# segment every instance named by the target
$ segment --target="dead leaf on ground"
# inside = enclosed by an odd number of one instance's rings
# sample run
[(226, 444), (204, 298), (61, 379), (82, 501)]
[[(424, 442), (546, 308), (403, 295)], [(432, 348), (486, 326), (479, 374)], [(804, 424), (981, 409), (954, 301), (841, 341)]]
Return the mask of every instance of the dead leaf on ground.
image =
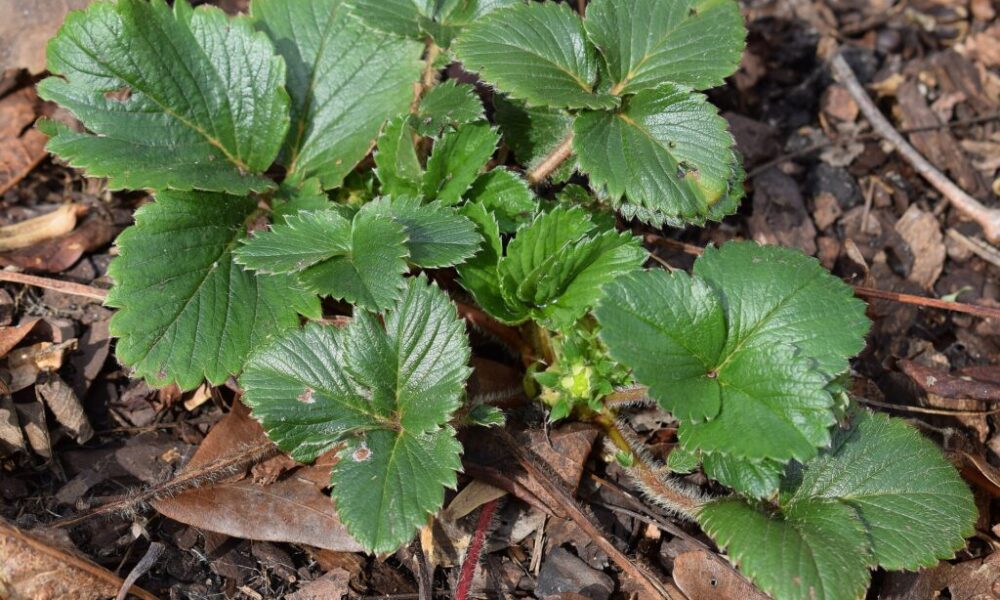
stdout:
[(817, 250), (815, 239), (817, 232), (808, 212), (797, 183), (788, 175), (776, 168), (770, 168), (753, 179), (753, 213), (749, 220), (750, 234), (757, 243), (797, 248), (809, 255), (814, 255)]
[(86, 207), (70, 203), (66, 203), (47, 213), (15, 223), (0, 227), (0, 252), (24, 248), (68, 233), (75, 228), (78, 216), (86, 211)]
[(933, 214), (921, 210), (916, 204), (912, 204), (895, 225), (895, 230), (911, 249), (913, 264), (906, 278), (928, 290), (932, 289), (943, 269), (947, 253), (942, 232), (939, 223)]
[[(965, 561), (958, 564), (941, 563), (937, 567), (921, 570), (917, 573), (903, 572), (891, 572), (887, 574), (879, 597), (883, 600), (922, 600), (947, 597), (953, 600), (984, 600), (998, 597), (996, 583), (1000, 578), (1000, 554), (995, 553), (983, 559)], [(946, 590), (951, 595), (943, 594)]]
[[(329, 454), (327, 462), (309, 467), (298, 467), (284, 474), (274, 483), (261, 485), (244, 478), (202, 487), (154, 502), (153, 507), (167, 517), (198, 528), (244, 539), (305, 544), (336, 551), (355, 552), (363, 549), (347, 532), (338, 517), (332, 499), (321, 491), (329, 482)], [(237, 402), (230, 413), (211, 430), (184, 470), (191, 469), (217, 460), (241, 448), (256, 445), (267, 439), (260, 426), (249, 414), (249, 409)]]
[(287, 596), (287, 600), (324, 600), (341, 598), (349, 593), (350, 572), (340, 568), (329, 571), (321, 577), (305, 584), (297, 591)]
[(26, 319), (16, 326), (0, 327), (0, 358), (3, 358), (13, 349), (33, 330), (39, 319), (34, 317)]
[(55, 34), (69, 11), (87, 6), (93, 0), (0, 0), (0, 12), (4, 17), (0, 22), (0, 64), (5, 68), (26, 68), (33, 74), (37, 74), (45, 70), (46, 60), (45, 52), (47, 43)]
[[(39, 101), (33, 88), (27, 87), (0, 98), (0, 194), (4, 193), (24, 177), (46, 156), (45, 145), (47, 140), (46, 136), (32, 126), (38, 115)], [(0, 24), (0, 65), (9, 64), (2, 60), (4, 40), (18, 39), (17, 33), (13, 37), (3, 32), (4, 24)], [(21, 12), (12, 8), (4, 12), (4, 5), (19, 0), (0, 0), (0, 15), (6, 15), (10, 12)], [(20, 2), (24, 7), (32, 4)], [(10, 20), (5, 18), (0, 23)]]
[(65, 271), (74, 265), (84, 254), (98, 249), (108, 244), (118, 232), (118, 228), (113, 224), (110, 216), (103, 211), (92, 211), (77, 227), (67, 234), (40, 242), (27, 247), (0, 253), (0, 267), (13, 266), (29, 270), (54, 273)]
[(769, 600), (768, 596), (759, 591), (734, 569), (718, 557), (710, 556), (704, 549), (679, 554), (674, 560), (673, 578), (676, 584), (687, 597), (693, 599), (736, 600)]
[(94, 432), (80, 400), (70, 386), (55, 373), (47, 373), (35, 386), (36, 397), (47, 406), (59, 422), (73, 437), (77, 443), (81, 444), (86, 442), (93, 436)]
[(26, 441), (22, 432), (20, 424), (15, 407), (12, 400), (9, 396), (0, 395), (0, 456), (8, 455), (18, 452), (27, 452)]
[[(1000, 401), (1000, 381), (991, 380), (987, 378), (978, 379), (974, 376), (962, 373), (953, 376), (948, 370), (930, 367), (905, 359), (898, 362), (901, 370), (905, 373), (924, 391), (937, 395), (943, 398), (970, 399), (988, 402), (995, 402)], [(1000, 367), (993, 367), (999, 373)]]
[[(106, 569), (45, 542), (35, 535), (20, 530), (0, 518), (0, 596), (6, 600), (37, 600), (45, 598), (72, 598), (76, 600), (101, 600), (115, 597), (124, 581)], [(156, 600), (155, 596), (134, 586), (129, 592), (145, 600)]]

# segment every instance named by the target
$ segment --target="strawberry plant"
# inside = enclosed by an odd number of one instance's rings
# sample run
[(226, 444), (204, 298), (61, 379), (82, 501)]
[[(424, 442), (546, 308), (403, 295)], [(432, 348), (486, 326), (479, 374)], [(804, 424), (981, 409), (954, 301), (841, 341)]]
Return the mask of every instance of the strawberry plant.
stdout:
[[(743, 171), (725, 122), (700, 91), (720, 84), (739, 64), (745, 31), (733, 0), (592, 0), (583, 18), (564, 3), (507, 0), (252, 0), (249, 15), (230, 18), (217, 9), (153, 0), (119, 0), (72, 13), (48, 50), (50, 73), (38, 93), (69, 108), (83, 128), (43, 122), (51, 151), (115, 189), (146, 189), (154, 196), (119, 239), (107, 304), (119, 309), (111, 323), (119, 360), (152, 385), (176, 384), (184, 390), (237, 377), (244, 399), (276, 445), (301, 462), (337, 450), (330, 486), (340, 517), (354, 537), (371, 552), (389, 552), (408, 541), (456, 485), (463, 449), (455, 437), (458, 425), (503, 423), (497, 411), (479, 406), (462, 413), (471, 348), (451, 296), (474, 302), (497, 321), (519, 329), (529, 347), (526, 389), (550, 408), (549, 419), (586, 419), (604, 427), (622, 465), (650, 500), (700, 524), (757, 584), (778, 599), (850, 599), (864, 593), (871, 568), (914, 569), (951, 556), (972, 532), (975, 512), (970, 493), (938, 450), (903, 422), (857, 409), (844, 387), (850, 359), (862, 349), (869, 322), (850, 288), (796, 251), (739, 241), (708, 249), (690, 273), (643, 269), (648, 255), (624, 219), (655, 226), (700, 224), (732, 214), (741, 198)], [(653, 460), (616, 416), (624, 404), (655, 402), (678, 421), (678, 445), (665, 466)], [(711, 497), (678, 482), (672, 474), (700, 470), (730, 493)], [(481, 77), (483, 87), (440, 80), (443, 68), (456, 60)], [(335, 313), (351, 318), (341, 329), (324, 318)]]

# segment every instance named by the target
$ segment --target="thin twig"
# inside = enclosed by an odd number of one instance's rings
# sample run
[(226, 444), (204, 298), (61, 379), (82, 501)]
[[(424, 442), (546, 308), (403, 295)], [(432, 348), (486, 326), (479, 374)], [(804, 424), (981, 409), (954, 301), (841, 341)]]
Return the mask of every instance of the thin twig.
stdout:
[(134, 566), (121, 586), (117, 594), (116, 600), (125, 600), (129, 592), (138, 579), (152, 568), (163, 553), (166, 546), (158, 542), (152, 542), (141, 560)]
[(880, 408), (908, 412), (948, 416), (987, 416), (1000, 413), (1000, 408), (982, 411), (951, 410), (930, 408), (888, 403), (857, 397), (857, 401), (863, 404), (874, 406)]
[(959, 243), (984, 260), (1000, 268), (1000, 250), (976, 238), (971, 238), (952, 228), (949, 228), (946, 233), (950, 238)]
[(27, 285), (52, 290), (66, 294), (80, 296), (98, 300), (103, 302), (107, 296), (107, 291), (102, 289), (85, 285), (11, 271), (0, 270), (0, 281)]
[(550, 175), (564, 162), (572, 155), (573, 147), (574, 132), (570, 132), (563, 140), (532, 169), (526, 175), (529, 184), (533, 185), (537, 185), (543, 181)]
[(1000, 320), (1000, 309), (996, 308), (965, 303), (956, 302), (870, 288), (862, 286), (854, 286), (855, 294), (860, 297), (886, 300), (923, 307), (929, 307), (968, 314), (980, 317)]
[(911, 164), (918, 173), (934, 187), (959, 211), (982, 227), (985, 236), (991, 243), (1000, 243), (1000, 210), (988, 208), (956, 185), (909, 144), (881, 113), (862, 86), (841, 53), (837, 52), (829, 62), (835, 79), (845, 86), (873, 128), (885, 141), (889, 142), (904, 159)]
[(558, 503), (566, 515), (603, 551), (621, 568), (625, 575), (641, 585), (651, 596), (677, 600), (685, 596), (671, 583), (658, 581), (656, 577), (631, 560), (624, 554), (602, 533), (592, 517), (585, 512), (561, 484), (549, 473), (541, 460), (527, 444), (519, 443), (507, 431), (500, 429), (500, 435), (511, 453), (528, 474), (533, 479)]

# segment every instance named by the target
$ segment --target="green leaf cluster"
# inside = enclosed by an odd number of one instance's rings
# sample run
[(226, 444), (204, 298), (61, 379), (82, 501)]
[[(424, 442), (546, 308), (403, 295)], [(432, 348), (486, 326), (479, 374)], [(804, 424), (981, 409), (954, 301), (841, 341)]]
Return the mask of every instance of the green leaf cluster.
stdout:
[(737, 3), (727, 0), (631, 1), (593, 0), (583, 20), (565, 3), (520, 3), (495, 11), (464, 29), (453, 46), (464, 65), (513, 99), (498, 111), (498, 121), (520, 125), (519, 130), (504, 129), (519, 160), (533, 167), (565, 140), (571, 139), (578, 167), (590, 177), (591, 184), (626, 214), (657, 225), (693, 223), (717, 220), (734, 211), (742, 194), (743, 174), (725, 121), (697, 90), (714, 87), (735, 70), (742, 53), (745, 31)]
[(486, 311), (503, 323), (518, 324), (531, 319), (550, 329), (567, 329), (588, 311), (601, 296), (601, 286), (641, 266), (646, 256), (637, 237), (611, 230), (600, 230), (587, 212), (580, 208), (557, 207), (536, 217), (532, 222), (521, 226), (504, 249), (496, 217), (479, 204), (468, 204), (463, 213), (477, 224), (484, 239), (484, 246), (476, 256), (458, 267), (460, 282)]

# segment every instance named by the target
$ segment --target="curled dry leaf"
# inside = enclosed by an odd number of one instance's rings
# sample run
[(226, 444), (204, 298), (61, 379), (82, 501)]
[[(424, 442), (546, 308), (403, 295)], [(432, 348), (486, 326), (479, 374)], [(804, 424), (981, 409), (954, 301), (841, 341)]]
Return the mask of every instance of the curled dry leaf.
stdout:
[[(954, 375), (946, 370), (926, 366), (910, 360), (900, 360), (899, 366), (920, 388), (927, 392), (944, 398), (969, 399), (990, 402), (1000, 401), (1000, 381), (992, 380), (985, 377), (978, 377), (974, 374), (959, 373)], [(994, 367), (998, 373), (1000, 373), (1000, 367)]]
[(68, 233), (75, 228), (78, 215), (85, 211), (85, 207), (67, 203), (48, 213), (16, 223), (0, 227), (0, 251), (8, 251), (27, 247)]
[(733, 568), (717, 557), (711, 556), (703, 549), (680, 554), (675, 558), (673, 574), (674, 581), (687, 597), (692, 599), (711, 598), (718, 600), (767, 600), (769, 597), (759, 591)]
[[(109, 571), (84, 559), (52, 545), (34, 535), (23, 531), (0, 519), (0, 596), (6, 600), (35, 600), (47, 598), (72, 598), (76, 600), (102, 600), (115, 597), (124, 582)], [(133, 587), (129, 592), (134, 596), (147, 600), (156, 600), (155, 596), (139, 588)]]
[(30, 246), (6, 252), (0, 254), (0, 267), (12, 266), (37, 271), (56, 273), (69, 269), (87, 252), (103, 247), (113, 239), (119, 230), (112, 222), (111, 218), (102, 211), (92, 211), (95, 213), (87, 216), (70, 232), (60, 236), (43, 240)]
[[(9, 94), (0, 100), (0, 194), (4, 193), (19, 181), (45, 157), (46, 136), (31, 125), (38, 115), (37, 109), (39, 102), (33, 88), (28, 87)], [(7, 40), (19, 40), (19, 34), (8, 35), (3, 32), (10, 19), (4, 18), (0, 23), (0, 65), (9, 65), (4, 59), (4, 46)], [(0, 15), (6, 15), (22, 12), (14, 8), (4, 9), (4, 4), (13, 4), (19, 0), (0, 0)]]
[[(336, 551), (353, 552), (360, 551), (361, 547), (347, 532), (340, 521), (331, 498), (322, 492), (329, 483), (330, 466), (324, 455), (313, 466), (295, 468), (285, 473), (272, 483), (260, 485), (246, 478), (234, 478), (212, 485), (208, 485), (153, 502), (154, 508), (167, 517), (198, 528), (240, 538), (304, 544)], [(189, 471), (266, 440), (266, 436), (258, 423), (249, 416), (249, 410), (240, 403), (235, 403), (231, 412), (211, 430), (185, 469)]]

